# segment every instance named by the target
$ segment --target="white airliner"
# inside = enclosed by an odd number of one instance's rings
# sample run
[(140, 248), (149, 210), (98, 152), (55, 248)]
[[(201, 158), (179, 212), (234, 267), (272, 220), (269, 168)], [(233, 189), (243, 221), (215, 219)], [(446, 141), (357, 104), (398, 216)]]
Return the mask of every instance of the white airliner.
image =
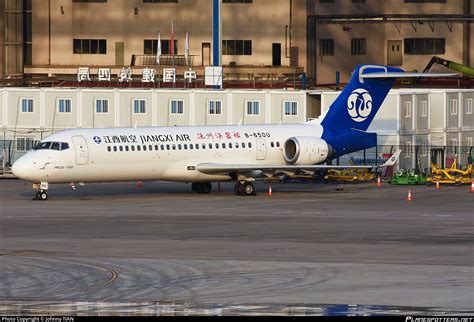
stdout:
[[(377, 135), (366, 131), (397, 77), (430, 77), (451, 76), (447, 74), (431, 74), (405, 73), (397, 68), (375, 65), (363, 65), (356, 68), (350, 82), (339, 96), (321, 121), (312, 121), (305, 124), (274, 125), (206, 126), (131, 128), (79, 129), (63, 131), (49, 136), (13, 164), (12, 171), (16, 177), (33, 182), (38, 191), (36, 199), (47, 200), (49, 183), (74, 183), (155, 180), (182, 182), (192, 182), (192, 191), (199, 193), (210, 193), (212, 188), (211, 182), (236, 181), (235, 194), (249, 196), (256, 192), (252, 181), (273, 177), (279, 174), (288, 174), (300, 171), (311, 173), (321, 169), (346, 168), (373, 168), (369, 166), (336, 166), (322, 164), (345, 154), (373, 147), (377, 144)], [(382, 167), (391, 166), (396, 162), (401, 151), (397, 151)]]

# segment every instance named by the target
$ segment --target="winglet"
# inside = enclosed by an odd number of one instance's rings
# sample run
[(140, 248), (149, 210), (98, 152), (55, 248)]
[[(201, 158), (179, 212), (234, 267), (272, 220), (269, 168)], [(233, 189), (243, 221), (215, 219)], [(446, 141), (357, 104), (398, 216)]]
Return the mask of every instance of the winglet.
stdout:
[(392, 166), (396, 163), (399, 158), (400, 154), (401, 154), (402, 150), (398, 150), (382, 165), (378, 167), (385, 167)]

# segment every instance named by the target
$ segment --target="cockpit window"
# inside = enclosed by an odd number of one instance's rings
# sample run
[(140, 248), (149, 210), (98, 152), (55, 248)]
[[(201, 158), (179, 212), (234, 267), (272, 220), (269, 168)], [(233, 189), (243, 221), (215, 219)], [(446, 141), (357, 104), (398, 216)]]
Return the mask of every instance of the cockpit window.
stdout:
[(33, 149), (36, 150), (57, 150), (57, 151), (61, 150), (65, 150), (69, 149), (69, 144), (64, 142), (41, 142)]
[(58, 150), (59, 152), (60, 148), (60, 143), (58, 142), (52, 142), (51, 147), (52, 150)]
[(34, 150), (38, 150), (49, 149), (51, 145), (51, 142), (42, 142), (38, 144), (34, 149)]

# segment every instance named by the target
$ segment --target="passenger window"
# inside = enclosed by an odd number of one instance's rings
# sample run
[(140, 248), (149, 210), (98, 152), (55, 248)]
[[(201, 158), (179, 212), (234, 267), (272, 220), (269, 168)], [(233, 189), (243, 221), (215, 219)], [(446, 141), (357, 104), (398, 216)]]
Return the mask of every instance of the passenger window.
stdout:
[(124, 147), (120, 146), (119, 147), (120, 152), (123, 152), (123, 148)]
[(219, 149), (219, 144), (217, 142), (215, 145), (216, 149)]
[(209, 149), (212, 149), (212, 143), (209, 143)]
[(170, 145), (166, 145), (167, 150), (170, 150)]
[(108, 152), (112, 152), (110, 151), (112, 150), (110, 146), (107, 146), (107, 147)]
[(132, 145), (131, 147), (131, 151), (135, 151), (135, 146)]
[(195, 144), (196, 151), (197, 150), (199, 149), (199, 144)]
[(141, 151), (141, 148), (138, 144), (137, 149), (137, 151)]
[(276, 142), (276, 145), (279, 149), (280, 145), (280, 142)]
[(275, 145), (274, 146), (274, 142), (270, 142), (272, 143), (270, 144), (273, 149)]
[(60, 143), (58, 142), (53, 142), (51, 145), (51, 149), (54, 150), (58, 150), (59, 152), (60, 148)]
[(163, 150), (165, 150), (165, 146), (163, 145), (161, 145), (161, 150), (165, 151)]
[(181, 150), (182, 149), (182, 145), (180, 144), (178, 144), (178, 149)]
[(226, 149), (226, 144), (224, 143), (222, 143), (222, 148), (225, 149)]
[(206, 149), (206, 146), (203, 142), (202, 147), (202, 149)]
[(61, 144), (61, 150), (65, 150), (69, 149), (69, 144), (64, 142), (62, 143)]
[(243, 149), (244, 147), (245, 149), (246, 145), (243, 141), (242, 146)]
[(237, 141), (235, 144), (236, 149), (237, 148), (239, 148), (239, 143)]
[(172, 150), (176, 150), (176, 145), (172, 145)]
[(147, 150), (146, 145), (143, 145), (143, 151), (146, 151)]
[(184, 149), (187, 150), (188, 148), (187, 144), (184, 144)]
[(252, 148), (252, 144), (249, 142), (248, 144), (249, 148)]
[(113, 148), (114, 152), (117, 152), (117, 146), (114, 146)]
[(229, 148), (232, 149), (233, 147), (232, 143), (229, 143)]
[(159, 146), (157, 145), (155, 145), (155, 150), (158, 151), (159, 150)]
[(129, 146), (125, 146), (125, 151), (129, 152), (127, 151), (129, 151)]
[(153, 150), (153, 146), (151, 145), (149, 145), (149, 151), (152, 151)]

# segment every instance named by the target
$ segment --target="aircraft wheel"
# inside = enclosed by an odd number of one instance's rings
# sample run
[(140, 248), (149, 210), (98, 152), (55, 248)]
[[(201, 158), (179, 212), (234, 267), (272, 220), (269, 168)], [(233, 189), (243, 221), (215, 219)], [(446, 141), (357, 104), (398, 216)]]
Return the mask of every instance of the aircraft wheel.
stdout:
[(205, 194), (209, 194), (212, 190), (212, 184), (207, 182), (208, 183), (201, 183), (200, 186), (200, 193)]
[(192, 192), (195, 193), (199, 193), (198, 188), (198, 184), (194, 183), (192, 183), (191, 188)]
[(39, 193), (38, 191), (37, 198), (38, 196), (38, 200), (40, 200), (44, 201), (48, 199), (48, 196), (47, 191), (43, 190), (42, 189)]
[(255, 195), (255, 190), (254, 186), (252, 182), (246, 182), (242, 184), (241, 184), (239, 188), (240, 195), (246, 196), (250, 196)]
[(234, 191), (235, 195), (239, 196), (241, 195), (240, 190), (241, 185), (239, 181), (237, 181), (234, 187)]

